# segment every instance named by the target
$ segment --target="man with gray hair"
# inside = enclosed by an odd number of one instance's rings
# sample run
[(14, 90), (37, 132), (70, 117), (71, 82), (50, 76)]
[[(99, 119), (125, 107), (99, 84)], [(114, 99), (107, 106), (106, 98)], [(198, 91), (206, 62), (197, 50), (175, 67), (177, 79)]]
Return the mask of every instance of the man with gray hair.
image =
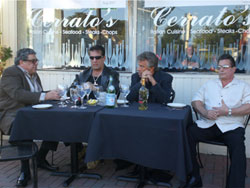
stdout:
[(138, 56), (137, 57), (138, 65), (138, 69), (137, 67), (138, 72), (132, 75), (130, 92), (126, 99), (130, 101), (130, 102), (137, 101), (138, 101), (139, 95), (139, 90), (141, 86), (141, 80), (143, 77), (146, 81), (146, 86), (149, 91), (149, 95), (148, 102), (159, 103), (167, 103), (171, 101), (171, 92), (173, 92), (172, 85), (172, 83), (173, 77), (169, 74), (162, 71), (158, 70), (158, 59), (156, 55), (152, 52), (144, 52)]
[[(0, 127), (1, 131), (5, 134), (10, 134), (11, 127), (16, 115), (16, 113), (19, 109), (28, 105), (36, 104), (43, 101), (48, 100), (56, 100), (60, 98), (58, 91), (54, 90), (47, 92), (43, 92), (43, 91), (40, 79), (36, 71), (37, 71), (38, 60), (36, 57), (36, 53), (33, 49), (25, 48), (19, 50), (15, 59), (15, 65), (11, 66), (4, 70), (1, 80), (0, 85)], [(46, 160), (46, 156), (49, 150), (56, 150), (58, 143), (54, 142), (43, 142), (39, 150), (37, 158), (38, 160), (38, 167), (43, 168), (49, 170), (56, 170), (57, 168), (49, 164)], [(21, 163), (21, 173), (17, 181), (17, 186), (26, 186), (30, 177), (29, 161), (24, 159)]]

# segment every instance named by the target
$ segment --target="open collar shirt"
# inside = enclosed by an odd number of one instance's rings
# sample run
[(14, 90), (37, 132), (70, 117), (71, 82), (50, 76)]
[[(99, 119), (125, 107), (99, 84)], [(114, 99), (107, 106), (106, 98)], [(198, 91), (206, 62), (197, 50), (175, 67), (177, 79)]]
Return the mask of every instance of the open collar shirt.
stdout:
[(37, 75), (32, 75), (32, 76), (24, 69), (20, 66), (17, 67), (20, 68), (23, 72), (28, 83), (29, 83), (31, 93), (32, 92), (42, 92), (41, 95), (40, 94), (40, 99), (38, 100), (43, 101), (45, 100), (45, 93), (43, 93), (42, 91), (42, 87), (40, 85), (37, 80)]
[[(222, 84), (220, 79), (211, 80), (204, 84), (194, 96), (192, 101), (201, 101), (205, 104), (205, 109), (210, 110), (214, 107), (219, 107), (223, 104), (221, 102), (223, 98), (226, 105), (230, 108), (235, 108), (239, 107), (244, 104), (250, 103), (250, 85), (243, 81), (242, 81), (235, 78), (223, 88)], [(228, 131), (233, 130), (239, 127), (243, 127), (244, 120), (244, 116), (235, 116), (220, 116), (215, 120), (211, 120), (204, 118), (206, 117), (201, 117), (201, 119), (196, 121), (198, 127), (203, 128), (208, 128), (216, 124), (223, 133)]]

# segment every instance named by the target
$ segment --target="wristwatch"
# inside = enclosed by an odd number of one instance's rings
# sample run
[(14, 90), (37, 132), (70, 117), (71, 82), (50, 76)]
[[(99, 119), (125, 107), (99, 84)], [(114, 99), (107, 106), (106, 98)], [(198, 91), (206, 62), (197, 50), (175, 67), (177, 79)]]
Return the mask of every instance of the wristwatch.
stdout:
[(232, 109), (230, 107), (228, 110), (228, 116), (231, 116), (232, 114)]

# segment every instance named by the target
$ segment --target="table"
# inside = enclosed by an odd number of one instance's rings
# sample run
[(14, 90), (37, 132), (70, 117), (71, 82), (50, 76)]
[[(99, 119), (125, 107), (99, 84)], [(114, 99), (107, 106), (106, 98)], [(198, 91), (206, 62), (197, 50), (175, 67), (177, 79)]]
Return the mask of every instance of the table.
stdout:
[(148, 110), (144, 111), (138, 110), (138, 104), (134, 103), (128, 108), (103, 109), (96, 114), (89, 136), (88, 145), (85, 162), (95, 161), (101, 159), (120, 159), (129, 161), (143, 166), (152, 168), (172, 171), (181, 181), (185, 182), (187, 174), (192, 171), (192, 165), (186, 131), (187, 126), (192, 122), (191, 108), (188, 106), (182, 109), (174, 109), (158, 104), (149, 104)]
[[(72, 109), (68, 107), (66, 108), (59, 108), (57, 104), (56, 105), (54, 101), (53, 107), (49, 109), (34, 109), (30, 107), (21, 108), (17, 113), (11, 132), (10, 141), (34, 140), (55, 141), (60, 141), (64, 142), (71, 143), (71, 173), (58, 172), (57, 175), (67, 175), (67, 174), (71, 177), (65, 181), (63, 185), (67, 186), (73, 181), (76, 176), (86, 177), (85, 174), (79, 174), (77, 153), (76, 148), (76, 143), (87, 142), (90, 129), (96, 113), (104, 107), (97, 106), (88, 106), (87, 109)], [(98, 174), (94, 174), (93, 178), (100, 178), (100, 176), (94, 176)]]

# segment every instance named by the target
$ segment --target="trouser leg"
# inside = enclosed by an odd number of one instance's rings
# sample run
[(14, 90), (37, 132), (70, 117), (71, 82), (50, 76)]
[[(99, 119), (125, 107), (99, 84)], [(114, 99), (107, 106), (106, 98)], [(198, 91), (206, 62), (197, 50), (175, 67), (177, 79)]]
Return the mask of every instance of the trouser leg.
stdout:
[(39, 150), (38, 153), (37, 157), (38, 161), (45, 160), (47, 155), (49, 151), (49, 150), (56, 151), (58, 144), (58, 142), (51, 142), (43, 141)]
[(223, 134), (223, 138), (225, 143), (228, 147), (231, 161), (230, 166), (229, 176), (227, 179), (227, 187), (230, 188), (241, 187), (245, 187), (246, 167), (246, 162), (245, 143), (244, 144), (245, 136), (245, 132), (244, 128), (238, 128), (232, 131), (229, 131)]
[(21, 160), (21, 172), (23, 172), (27, 175), (30, 175), (30, 169), (29, 164), (29, 160)]
[(191, 175), (197, 177), (201, 176), (200, 175), (200, 169), (199, 165), (197, 161), (197, 157), (196, 146), (199, 141), (206, 140), (211, 140), (215, 138), (219, 135), (221, 134), (221, 132), (216, 125), (211, 126), (213, 127), (202, 129), (204, 128), (199, 128), (195, 123), (193, 126), (189, 127), (188, 132), (188, 138), (190, 149), (192, 162), (193, 164), (193, 170)]

